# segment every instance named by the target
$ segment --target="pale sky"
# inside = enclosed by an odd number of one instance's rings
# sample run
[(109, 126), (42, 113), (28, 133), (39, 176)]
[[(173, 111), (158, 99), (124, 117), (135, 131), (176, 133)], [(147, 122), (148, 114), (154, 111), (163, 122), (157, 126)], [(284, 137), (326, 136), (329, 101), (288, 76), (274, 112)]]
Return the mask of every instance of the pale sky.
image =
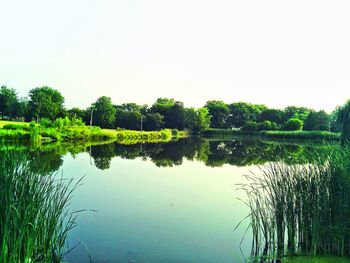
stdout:
[(0, 84), (5, 84), (18, 90), (20, 95), (25, 96), (32, 87), (47, 85), (59, 90), (66, 97), (66, 107), (87, 107), (101, 95), (110, 96), (114, 103), (132, 102), (152, 104), (158, 97), (171, 97), (184, 102), (186, 106), (201, 107), (207, 100), (216, 99), (228, 102), (245, 101), (280, 108), (290, 105), (300, 105), (330, 111), (350, 98), (350, 1), (313, 1), (303, 0), (283, 1), (243, 0), (237, 1), (171, 0), (59, 0), (0, 0)]

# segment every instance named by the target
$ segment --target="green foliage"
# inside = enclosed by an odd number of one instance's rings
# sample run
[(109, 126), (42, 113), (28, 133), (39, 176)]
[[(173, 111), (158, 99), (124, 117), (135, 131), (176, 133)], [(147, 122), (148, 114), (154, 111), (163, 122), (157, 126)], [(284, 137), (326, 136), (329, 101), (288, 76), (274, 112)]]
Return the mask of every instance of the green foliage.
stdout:
[(265, 121), (258, 123), (258, 128), (256, 128), (260, 131), (265, 130), (277, 130), (278, 128), (278, 127), (277, 123), (266, 120), (267, 121)]
[(141, 142), (166, 142), (171, 140), (172, 136), (172, 131), (169, 129), (164, 129), (160, 131), (146, 132), (148, 131), (142, 132), (129, 130), (121, 131), (117, 131), (117, 141), (118, 143), (127, 144), (133, 144)]
[(297, 118), (303, 121), (305, 121), (307, 117), (311, 111), (312, 110), (304, 107), (289, 106), (284, 109), (284, 121), (286, 121), (291, 118)]
[(16, 116), (17, 116), (17, 108), (19, 103), (17, 95), (15, 90), (11, 88), (7, 88), (6, 86), (1, 86), (0, 91), (0, 113), (3, 120), (4, 116), (5, 116), (11, 119)]
[(307, 117), (304, 124), (304, 130), (316, 130), (329, 131), (330, 125), (330, 117), (325, 111), (321, 111), (315, 112), (317, 111), (311, 111)]
[(162, 98), (158, 98), (155, 103), (154, 103), (150, 109), (151, 114), (152, 113), (158, 113), (164, 117), (164, 127), (166, 128), (183, 130), (185, 126), (185, 109), (183, 103), (179, 101), (175, 101), (174, 99)]
[(110, 128), (114, 127), (116, 116), (116, 110), (113, 105), (110, 97), (102, 96), (92, 105), (93, 113), (93, 124), (99, 126), (103, 128)]
[(340, 126), (341, 127), (342, 139), (343, 142), (348, 143), (350, 140), (350, 100), (348, 100), (343, 106), (339, 108), (338, 113), (337, 119)]
[(233, 103), (228, 105), (230, 111), (230, 115), (228, 119), (228, 123), (227, 127), (236, 128), (242, 128), (248, 121), (253, 122), (257, 122), (259, 118), (260, 113), (268, 108), (264, 105), (259, 105), (242, 102), (237, 102), (239, 103)]
[(162, 129), (165, 125), (164, 121), (164, 117), (159, 113), (155, 112), (157, 113), (147, 113), (144, 119), (143, 125), (143, 129), (147, 131), (156, 131)]
[(227, 121), (229, 117), (230, 111), (228, 106), (222, 101), (213, 100), (211, 101), (206, 102), (205, 106), (208, 110), (210, 115), (212, 116), (211, 120), (211, 127), (214, 128), (226, 128), (228, 127), (228, 123)]
[(303, 125), (303, 121), (299, 119), (295, 118), (292, 118), (288, 120), (283, 126), (283, 130), (290, 131), (297, 131), (302, 129)]
[(39, 123), (40, 125), (41, 126), (46, 128), (50, 128), (54, 126), (52, 121), (51, 120), (46, 118), (42, 118)]
[(246, 123), (246, 124), (242, 126), (241, 130), (246, 131), (258, 131), (258, 124), (254, 121), (249, 121), (247, 122)]
[(143, 118), (142, 114), (140, 112), (131, 110), (131, 111), (124, 110), (120, 108), (117, 107), (116, 112), (116, 120), (115, 125), (118, 129), (119, 128), (134, 130), (140, 130), (141, 128), (141, 118)]
[(274, 109), (266, 109), (260, 112), (259, 117), (260, 122), (267, 121), (273, 122), (278, 124), (282, 124), (284, 120), (284, 113), (282, 110)]
[(89, 116), (87, 115), (90, 115), (86, 112), (88, 111), (83, 110), (79, 108), (75, 107), (76, 108), (69, 109), (67, 112), (67, 114), (70, 119), (77, 118), (85, 121), (86, 123), (87, 121)]
[(64, 98), (60, 92), (56, 90), (46, 86), (40, 87), (30, 90), (29, 95), (29, 109), (32, 117), (34, 117), (38, 123), (40, 118), (47, 118), (51, 120), (55, 119), (63, 109)]
[(185, 118), (185, 127), (194, 133), (201, 133), (209, 128), (210, 126), (211, 115), (209, 114), (209, 110), (204, 107), (197, 110), (193, 109), (195, 108), (190, 108), (186, 109)]

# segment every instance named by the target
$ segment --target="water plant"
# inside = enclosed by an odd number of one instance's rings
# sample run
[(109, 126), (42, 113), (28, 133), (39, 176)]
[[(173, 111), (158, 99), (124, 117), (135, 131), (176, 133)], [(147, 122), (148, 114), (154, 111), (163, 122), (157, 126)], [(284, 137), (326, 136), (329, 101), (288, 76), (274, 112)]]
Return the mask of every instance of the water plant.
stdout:
[(53, 174), (43, 176), (30, 166), (26, 154), (18, 152), (8, 151), (2, 153), (0, 160), (0, 251), (0, 262), (5, 263), (22, 262), (26, 263), (33, 262), (61, 262), (66, 250), (66, 240), (68, 233), (75, 225), (76, 214), (69, 211), (68, 207), (74, 190), (79, 183), (79, 181), (75, 183), (71, 180), (65, 180), (60, 176)]
[(320, 255), (325, 256), (329, 255), (344, 256), (349, 255), (350, 247), (350, 164), (349, 160), (350, 152), (348, 148), (334, 148), (326, 160), (315, 157), (313, 163), (289, 165), (282, 161), (268, 163), (260, 168), (260, 173), (247, 175), (248, 183), (241, 185), (242, 189), (248, 194), (247, 204), (250, 209), (250, 225), (253, 235), (251, 255), (251, 262), (276, 262), (284, 257), (299, 255), (313, 256)]

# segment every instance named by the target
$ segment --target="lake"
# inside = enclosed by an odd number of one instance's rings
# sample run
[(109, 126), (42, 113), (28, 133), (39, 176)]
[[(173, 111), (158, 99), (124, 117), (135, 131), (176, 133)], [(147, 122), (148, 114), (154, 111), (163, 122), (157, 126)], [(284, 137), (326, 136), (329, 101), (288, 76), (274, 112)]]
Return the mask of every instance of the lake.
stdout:
[[(249, 262), (251, 258), (253, 231), (249, 228), (251, 208), (245, 203), (248, 199), (245, 191), (241, 189), (242, 185), (248, 183), (246, 175), (260, 176), (262, 167), (268, 163), (276, 163), (283, 161), (289, 165), (309, 164), (311, 156), (318, 154), (320, 158), (334, 147), (323, 143), (303, 144), (287, 142), (276, 142), (236, 138), (227, 140), (215, 139), (190, 138), (167, 143), (151, 144), (121, 145), (116, 143), (94, 146), (60, 145), (29, 150), (30, 161), (41, 174), (56, 172), (66, 178), (83, 178), (80, 186), (74, 191), (70, 208), (74, 210), (85, 210), (78, 213), (77, 226), (70, 232), (68, 240), (70, 247), (75, 247), (64, 259), (69, 262), (186, 262)], [(324, 262), (349, 262), (345, 259), (326, 258)]]

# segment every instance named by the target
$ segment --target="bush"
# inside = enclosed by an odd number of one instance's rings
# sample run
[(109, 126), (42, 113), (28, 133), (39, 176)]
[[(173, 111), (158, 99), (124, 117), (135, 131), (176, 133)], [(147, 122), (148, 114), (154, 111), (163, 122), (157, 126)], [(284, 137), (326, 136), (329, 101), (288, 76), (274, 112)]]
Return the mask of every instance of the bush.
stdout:
[(284, 124), (283, 129), (283, 130), (290, 131), (294, 131), (301, 130), (303, 126), (303, 121), (299, 120), (301, 119), (296, 118), (292, 118), (290, 119)]
[(46, 128), (50, 128), (53, 127), (53, 122), (50, 120), (46, 118), (42, 118), (39, 123), (40, 125), (41, 126)]
[(247, 123), (246, 121), (246, 124), (242, 126), (241, 130), (248, 131), (257, 131), (258, 129), (258, 124), (256, 122), (252, 121), (248, 121)]
[(179, 130), (177, 129), (173, 129), (171, 132), (171, 133), (173, 137), (177, 137), (179, 133)]
[(278, 127), (277, 123), (266, 120), (267, 121), (264, 121), (260, 123), (259, 122), (257, 128), (259, 131), (266, 130), (277, 130), (278, 128)]

